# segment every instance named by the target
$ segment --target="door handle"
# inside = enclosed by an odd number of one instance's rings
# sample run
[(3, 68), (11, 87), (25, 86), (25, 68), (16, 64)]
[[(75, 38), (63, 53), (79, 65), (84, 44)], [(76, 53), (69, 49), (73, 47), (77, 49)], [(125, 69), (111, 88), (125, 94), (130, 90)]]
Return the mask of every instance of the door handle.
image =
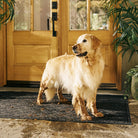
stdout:
[(52, 15), (52, 20), (53, 32), (53, 37), (56, 37), (56, 33), (57, 34), (55, 30), (55, 21), (57, 21), (57, 12), (53, 12)]
[(52, 20), (53, 28), (53, 37), (56, 37), (55, 25), (55, 21), (54, 23), (55, 20)]

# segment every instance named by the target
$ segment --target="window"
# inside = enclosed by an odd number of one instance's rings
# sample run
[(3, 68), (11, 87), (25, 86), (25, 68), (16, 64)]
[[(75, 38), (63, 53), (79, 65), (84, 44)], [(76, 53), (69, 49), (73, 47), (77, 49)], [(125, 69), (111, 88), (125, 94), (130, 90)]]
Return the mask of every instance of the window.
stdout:
[[(70, 17), (69, 22), (70, 26), (70, 30), (88, 30), (87, 26), (88, 27), (89, 25), (90, 30), (108, 30), (108, 18), (104, 9), (103, 5), (103, 0), (76, 0), (70, 0)], [(88, 18), (90, 19), (90, 23), (88, 25), (88, 21), (87, 17)], [(89, 1), (89, 5), (88, 2), (88, 1)], [(89, 11), (87, 10), (90, 9)], [(90, 17), (87, 16), (89, 15)]]
[(33, 0), (33, 4), (31, 8), (31, 0), (16, 0), (15, 11), (14, 28), (15, 31), (28, 31), (32, 30), (37, 31), (45, 31), (50, 29), (50, 22), (49, 24), (50, 18), (50, 0)]
[(41, 30), (46, 31), (44, 30), (49, 30), (49, 25), (50, 11), (50, 0), (34, 0), (34, 30)]
[(103, 1), (99, 0), (91, 0), (90, 11), (90, 29), (93, 30), (108, 30), (108, 18), (105, 11), (104, 10), (103, 5)]
[(24, 30), (28, 31), (31, 29), (30, 26), (31, 19), (30, 21), (31, 17), (30, 19), (31, 15), (31, 7), (30, 0), (16, 0), (15, 9), (15, 13), (14, 26), (14, 30), (20, 31), (21, 30), (25, 31)]
[(80, 0), (70, 0), (70, 29), (73, 30), (86, 30), (87, 28), (87, 0), (82, 0), (84, 1)]

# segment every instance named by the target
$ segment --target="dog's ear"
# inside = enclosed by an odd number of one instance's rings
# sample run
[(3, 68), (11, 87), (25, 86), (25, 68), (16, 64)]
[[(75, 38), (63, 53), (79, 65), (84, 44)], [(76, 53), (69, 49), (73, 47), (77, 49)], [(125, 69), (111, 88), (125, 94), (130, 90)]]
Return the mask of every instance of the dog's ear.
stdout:
[(95, 50), (102, 45), (102, 42), (96, 37), (95, 36), (91, 36), (92, 42), (92, 46), (94, 50)]

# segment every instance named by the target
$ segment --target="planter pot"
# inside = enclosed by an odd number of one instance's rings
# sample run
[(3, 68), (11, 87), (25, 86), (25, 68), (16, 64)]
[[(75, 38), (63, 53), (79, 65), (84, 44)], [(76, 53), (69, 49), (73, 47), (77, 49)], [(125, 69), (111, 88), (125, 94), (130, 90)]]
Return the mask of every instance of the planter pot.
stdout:
[(136, 74), (132, 76), (131, 87), (131, 92), (134, 99), (138, 100), (138, 73), (136, 73)]

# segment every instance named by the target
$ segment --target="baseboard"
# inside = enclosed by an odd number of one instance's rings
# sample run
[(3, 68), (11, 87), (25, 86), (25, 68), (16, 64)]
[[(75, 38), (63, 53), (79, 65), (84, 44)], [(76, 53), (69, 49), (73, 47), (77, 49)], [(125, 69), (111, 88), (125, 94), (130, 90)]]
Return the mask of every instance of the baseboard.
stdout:
[(21, 87), (34, 88), (39, 88), (40, 86), (40, 81), (7, 81), (7, 85), (5, 86), (10, 87)]
[(99, 90), (117, 90), (116, 84), (114, 83), (102, 83), (99, 88)]
[[(35, 88), (39, 88), (40, 86), (40, 81), (7, 81), (7, 85), (5, 86), (10, 87), (22, 87)], [(99, 88), (99, 90), (117, 90), (116, 84), (112, 83), (102, 83)]]

